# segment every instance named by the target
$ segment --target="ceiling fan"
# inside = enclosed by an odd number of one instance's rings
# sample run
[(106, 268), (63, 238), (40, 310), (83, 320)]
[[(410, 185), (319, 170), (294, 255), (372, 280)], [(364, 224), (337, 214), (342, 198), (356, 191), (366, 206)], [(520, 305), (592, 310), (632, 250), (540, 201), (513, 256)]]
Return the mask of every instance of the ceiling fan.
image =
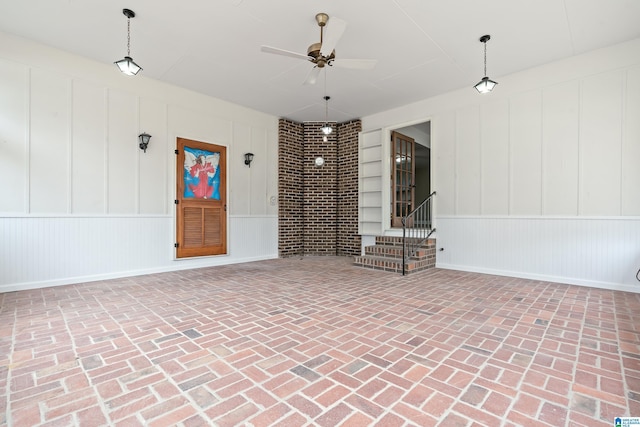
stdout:
[(306, 55), (299, 53), (268, 46), (261, 46), (261, 51), (305, 60), (315, 64), (308, 74), (304, 84), (315, 84), (320, 71), (326, 66), (334, 66), (353, 69), (372, 69), (376, 64), (378, 60), (366, 59), (337, 59), (335, 55), (335, 46), (345, 30), (347, 23), (339, 18), (332, 17), (329, 24), (329, 16), (325, 13), (318, 13), (315, 17), (317, 23), (320, 28), (320, 42), (311, 44), (308, 48)]

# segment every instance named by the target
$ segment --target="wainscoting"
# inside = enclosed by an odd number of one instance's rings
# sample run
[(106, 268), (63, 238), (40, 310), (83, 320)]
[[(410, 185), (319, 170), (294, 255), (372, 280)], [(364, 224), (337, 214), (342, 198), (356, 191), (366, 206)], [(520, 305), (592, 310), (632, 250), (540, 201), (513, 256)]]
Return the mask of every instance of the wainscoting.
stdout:
[(228, 221), (228, 255), (178, 260), (174, 257), (175, 230), (173, 216), (112, 216), (21, 216), (0, 218), (0, 238), (3, 243), (0, 247), (0, 292), (44, 287), (127, 276), (277, 258), (277, 216), (230, 216)]
[(636, 292), (640, 292), (640, 284), (635, 277), (640, 265), (640, 217), (565, 217), (465, 217), (443, 216), (436, 219), (437, 237), (437, 267), (518, 277)]

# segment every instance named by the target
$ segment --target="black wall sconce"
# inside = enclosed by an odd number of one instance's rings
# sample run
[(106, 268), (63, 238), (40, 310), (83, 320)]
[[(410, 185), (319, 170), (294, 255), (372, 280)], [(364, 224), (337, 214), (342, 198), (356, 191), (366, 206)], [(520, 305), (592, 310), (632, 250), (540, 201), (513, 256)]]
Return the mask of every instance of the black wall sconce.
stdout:
[(143, 132), (143, 133), (139, 135), (139, 140), (140, 140), (139, 144), (139, 148), (145, 152), (146, 154), (146, 150), (150, 141), (151, 135), (148, 134)]
[(245, 153), (244, 158), (245, 156), (244, 164), (250, 167), (250, 165), (253, 159), (254, 155), (255, 154), (248, 152), (250, 153)]

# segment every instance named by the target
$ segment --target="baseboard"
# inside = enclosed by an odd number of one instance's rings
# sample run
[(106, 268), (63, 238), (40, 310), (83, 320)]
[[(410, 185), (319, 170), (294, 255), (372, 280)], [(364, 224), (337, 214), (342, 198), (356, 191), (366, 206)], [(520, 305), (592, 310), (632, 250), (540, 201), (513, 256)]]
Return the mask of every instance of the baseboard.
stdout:
[(436, 268), (469, 272), (503, 276), (512, 277), (557, 283), (589, 287), (610, 290), (638, 293), (640, 293), (640, 281), (637, 285), (631, 285), (607, 282), (593, 281), (575, 278), (561, 277), (510, 271), (482, 268), (472, 267), (441, 263), (436, 263)]
[(0, 293), (29, 290), (83, 283), (132, 277), (153, 274), (185, 270), (220, 266), (273, 259), (277, 259), (279, 255), (273, 255), (236, 259), (226, 258), (224, 263), (211, 263), (211, 261), (203, 258), (201, 262), (192, 262), (185, 264), (178, 262), (169, 266), (118, 272), (56, 279), (50, 280), (31, 282), (26, 282), (15, 284), (0, 285)]

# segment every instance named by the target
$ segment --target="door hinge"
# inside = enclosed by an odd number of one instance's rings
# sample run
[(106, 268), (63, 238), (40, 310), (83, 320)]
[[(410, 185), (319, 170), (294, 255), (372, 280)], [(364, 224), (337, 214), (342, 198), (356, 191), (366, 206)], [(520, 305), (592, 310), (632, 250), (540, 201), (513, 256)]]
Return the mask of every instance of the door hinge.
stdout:
[(179, 204), (179, 200), (177, 199), (175, 199), (174, 202), (174, 204), (178, 205)]
[(179, 243), (174, 243), (174, 247), (177, 248), (179, 247)]
[(224, 208), (225, 213), (227, 210), (227, 206), (225, 203)]
[(179, 150), (177, 149), (174, 151), (177, 156), (179, 154)]

